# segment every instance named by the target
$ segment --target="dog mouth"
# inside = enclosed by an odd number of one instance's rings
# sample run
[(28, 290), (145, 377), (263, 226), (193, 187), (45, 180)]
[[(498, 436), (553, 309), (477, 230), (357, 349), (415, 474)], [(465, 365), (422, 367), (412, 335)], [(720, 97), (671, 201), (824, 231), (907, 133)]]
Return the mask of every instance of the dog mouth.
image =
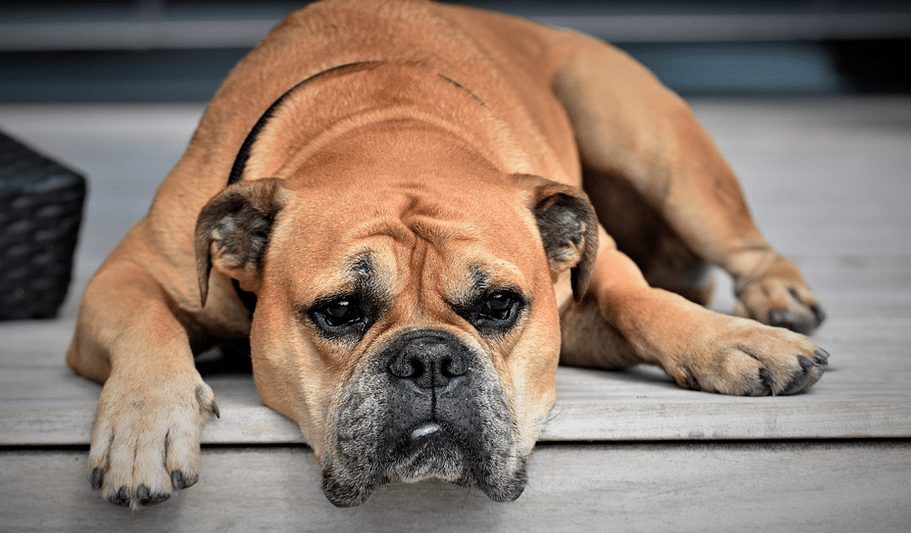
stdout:
[(368, 470), (352, 471), (337, 463), (327, 465), (323, 472), (323, 491), (329, 501), (337, 507), (352, 507), (364, 503), (377, 488), (396, 483), (413, 483), (428, 480), (437, 480), (467, 487), (477, 487), (494, 501), (512, 501), (518, 498), (524, 490), (526, 482), (525, 458), (518, 458), (513, 455), (502, 457), (496, 454), (484, 455), (483, 444), (473, 443), (459, 428), (445, 422), (432, 420), (416, 424), (398, 439), (388, 445), (386, 453), (379, 454), (383, 459), (374, 463), (374, 468)]
[(429, 421), (419, 424), (409, 431), (398, 446), (393, 459), (388, 465), (385, 472), (385, 482), (414, 482), (426, 479), (437, 479), (463, 485), (469, 485), (472, 478), (465, 451), (452, 430), (446, 429), (439, 422)]

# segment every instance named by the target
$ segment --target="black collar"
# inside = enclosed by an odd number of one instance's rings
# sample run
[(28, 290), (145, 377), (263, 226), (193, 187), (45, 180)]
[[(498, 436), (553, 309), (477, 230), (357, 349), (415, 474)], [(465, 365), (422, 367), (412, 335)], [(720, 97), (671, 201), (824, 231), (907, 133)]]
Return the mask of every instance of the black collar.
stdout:
[[(380, 61), (359, 61), (336, 66), (324, 70), (310, 76), (293, 86), (272, 103), (259, 118), (245, 138), (232, 165), (227, 184), (231, 185), (242, 180), (251, 151), (259, 135), (280, 106), (295, 92), (310, 82), (325, 75), (363, 66), (377, 65)], [(232, 285), (238, 297), (252, 316), (256, 306), (257, 300), (256, 294), (242, 290), (239, 283), (236, 279), (232, 279)]]
[(293, 86), (272, 103), (259, 118), (245, 138), (232, 165), (227, 184), (229, 185), (239, 182), (243, 177), (251, 151), (259, 135), (279, 107), (294, 93), (309, 83), (325, 75), (364, 66), (377, 65), (380, 61), (359, 61), (336, 66), (324, 70), (310, 76)]

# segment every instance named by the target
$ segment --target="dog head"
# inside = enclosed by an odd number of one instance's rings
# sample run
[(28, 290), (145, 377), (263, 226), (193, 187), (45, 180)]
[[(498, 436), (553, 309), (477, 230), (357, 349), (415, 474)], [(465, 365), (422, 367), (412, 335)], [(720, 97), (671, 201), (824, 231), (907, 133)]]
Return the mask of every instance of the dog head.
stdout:
[[(383, 483), (435, 479), (477, 486), (496, 501), (517, 499), (525, 486), (525, 461), (555, 400), (555, 373), (559, 357), (560, 330), (554, 283), (571, 273), (572, 290), (578, 298), (585, 291), (595, 255), (597, 222), (591, 205), (581, 190), (534, 176), (503, 175), (454, 139), (433, 140), (418, 128), (406, 137), (398, 126), (395, 146), (353, 143), (322, 151), (284, 174), (292, 177), (246, 180), (228, 187), (207, 204), (199, 216), (196, 237), (201, 292), (205, 301), (210, 268), (236, 280), (258, 300), (251, 327), (251, 352), (258, 391), (266, 404), (297, 422), (324, 469), (323, 492), (336, 506), (358, 505)], [(419, 156), (407, 147), (421, 145)]]

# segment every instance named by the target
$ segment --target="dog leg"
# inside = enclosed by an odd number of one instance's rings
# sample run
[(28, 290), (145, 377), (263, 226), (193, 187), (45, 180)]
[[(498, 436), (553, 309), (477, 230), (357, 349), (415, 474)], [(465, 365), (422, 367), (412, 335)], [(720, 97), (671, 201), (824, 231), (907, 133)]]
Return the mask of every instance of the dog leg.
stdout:
[(90, 452), (91, 483), (109, 501), (134, 508), (159, 502), (170, 497), (172, 490), (192, 486), (198, 479), (201, 427), (211, 413), (218, 414), (213, 392), (196, 370), (186, 330), (175, 316), (161, 287), (141, 268), (133, 263), (113, 260), (104, 266), (86, 288), (75, 335), (67, 356), (67, 362), (78, 374), (104, 383), (98, 406)]
[(828, 354), (803, 335), (780, 328), (763, 325), (755, 321), (713, 312), (672, 292), (650, 287), (634, 262), (616, 248), (612, 240), (602, 229), (599, 235), (599, 249), (587, 296), (579, 303), (570, 302), (562, 311), (563, 341), (561, 363), (614, 369), (641, 363), (659, 364), (681, 387), (733, 395), (792, 394), (807, 390), (821, 377), (827, 365)]
[(714, 287), (714, 280), (710, 273), (710, 265), (691, 251), (686, 245), (671, 229), (660, 213), (651, 208), (624, 180), (603, 174), (596, 174), (588, 169), (584, 178), (585, 183), (597, 183), (596, 196), (589, 195), (597, 205), (600, 212), (605, 214), (600, 221), (605, 230), (616, 242), (617, 248), (636, 263), (651, 286), (668, 290), (681, 295), (689, 300), (704, 306), (710, 302)]
[[(593, 39), (573, 36), (567, 57), (556, 74), (553, 90), (568, 112), (578, 144), (581, 158), (588, 176), (609, 175), (625, 182), (655, 211), (661, 215), (675, 235), (699, 258), (722, 267), (733, 276), (739, 302), (739, 313), (763, 322), (807, 333), (819, 325), (824, 317), (816, 297), (792, 262), (778, 254), (765, 240), (753, 222), (735, 175), (682, 100), (666, 88), (647, 70), (620, 51)], [(618, 214), (607, 211), (604, 186), (596, 179), (589, 179), (583, 184), (601, 218), (607, 220)]]

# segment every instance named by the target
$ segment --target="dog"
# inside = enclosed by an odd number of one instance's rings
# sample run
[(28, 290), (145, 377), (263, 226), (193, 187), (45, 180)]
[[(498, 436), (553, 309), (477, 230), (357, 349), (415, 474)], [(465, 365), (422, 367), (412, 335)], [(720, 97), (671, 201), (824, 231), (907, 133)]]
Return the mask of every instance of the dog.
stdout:
[[(78, 374), (103, 383), (89, 454), (91, 485), (113, 503), (135, 508), (159, 502), (199, 480), (200, 428), (218, 410), (213, 392), (194, 366), (194, 353), (229, 339), (249, 339), (254, 379), (261, 402), (297, 423), (323, 470), (323, 492), (335, 506), (358, 506), (383, 484), (434, 479), (478, 487), (495, 501), (512, 501), (524, 491), (527, 459), (554, 403), (557, 363), (615, 370), (642, 363), (658, 365), (682, 388), (734, 395), (777, 395), (804, 392), (823, 375), (829, 355), (805, 336), (823, 321), (823, 310), (795, 264), (775, 252), (753, 223), (736, 177), (684, 102), (622, 51), (588, 36), (482, 10), (420, 2), (339, 0), (309, 5), (286, 18), (232, 70), (203, 115), (186, 151), (160, 187), (146, 216), (133, 227), (86, 287), (67, 362)], [(712, 289), (708, 266), (720, 265), (735, 281), (738, 317), (706, 310)]]

